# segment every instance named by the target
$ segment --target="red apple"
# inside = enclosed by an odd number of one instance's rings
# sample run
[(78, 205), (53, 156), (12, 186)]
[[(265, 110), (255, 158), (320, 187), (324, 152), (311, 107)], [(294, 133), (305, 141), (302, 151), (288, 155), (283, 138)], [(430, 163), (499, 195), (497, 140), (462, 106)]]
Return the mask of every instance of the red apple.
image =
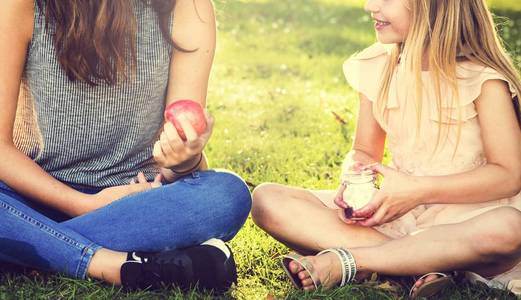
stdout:
[(189, 121), (199, 135), (205, 131), (207, 125), (205, 115), (201, 106), (198, 102), (191, 100), (177, 100), (174, 102), (169, 104), (165, 109), (165, 119), (166, 119), (173, 124), (182, 140), (186, 140), (186, 136), (179, 121), (179, 117), (182, 115)]

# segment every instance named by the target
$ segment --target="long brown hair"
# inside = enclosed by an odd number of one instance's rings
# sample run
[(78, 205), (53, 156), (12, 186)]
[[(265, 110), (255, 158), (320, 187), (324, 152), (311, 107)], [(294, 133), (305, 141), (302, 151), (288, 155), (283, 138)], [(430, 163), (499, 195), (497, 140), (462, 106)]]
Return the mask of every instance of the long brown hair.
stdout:
[[(131, 0), (37, 0), (38, 7), (45, 15), (46, 29), (53, 29), (53, 37), (58, 61), (71, 81), (82, 81), (95, 86), (101, 82), (115, 84), (119, 81), (127, 78), (135, 71), (136, 59), (135, 43), (136, 39), (136, 21)], [(173, 41), (170, 32), (170, 21), (177, 0), (140, 0), (146, 4), (152, 6), (158, 17), (158, 22), (164, 39), (174, 47), (179, 49)]]
[[(456, 66), (459, 52), (467, 60), (483, 66), (490, 67), (503, 75), (513, 86), (518, 97), (513, 99), (514, 108), (521, 129), (521, 112), (518, 100), (521, 93), (521, 78), (505, 48), (497, 32), (493, 17), (484, 0), (465, 1), (461, 0), (413, 0), (408, 2), (412, 20), (406, 42), (394, 45), (390, 57), (390, 61), (384, 73), (383, 83), (377, 100), (373, 105), (378, 117), (385, 122), (385, 107), (392, 78), (400, 63), (413, 80), (417, 103), (417, 122), (420, 123), (423, 85), (421, 77), (422, 63), (422, 57), (424, 53), (428, 54), (430, 71), (434, 74), (434, 81), (438, 113), (438, 117), (441, 121), (441, 106), (442, 97), (440, 88), (442, 80), (447, 82), (455, 95), (455, 99), (458, 109), (457, 113), (459, 121), (457, 136), (458, 142), (461, 134), (461, 111), (459, 103)], [(441, 141), (441, 126), (436, 143), (436, 149)]]

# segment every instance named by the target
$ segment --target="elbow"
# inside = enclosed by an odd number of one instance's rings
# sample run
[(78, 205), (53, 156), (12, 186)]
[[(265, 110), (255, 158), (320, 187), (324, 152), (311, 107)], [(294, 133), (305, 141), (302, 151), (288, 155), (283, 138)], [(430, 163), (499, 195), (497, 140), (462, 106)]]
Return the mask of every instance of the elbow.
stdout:
[(501, 193), (498, 196), (502, 198), (509, 198), (513, 197), (517, 195), (521, 192), (521, 159), (514, 159), (507, 163), (499, 165), (502, 169), (502, 174), (496, 178), (498, 183), (499, 183), (497, 191)]
[(15, 147), (12, 137), (10, 138), (8, 138), (0, 137), (0, 149), (9, 148)]
[(517, 179), (517, 183), (514, 183), (514, 187), (513, 190), (514, 194), (513, 196), (517, 195), (521, 193), (521, 176), (518, 176)]
[(0, 140), (0, 157), (6, 157), (6, 152), (16, 148), (12, 142), (5, 142)]
[(513, 197), (521, 193), (521, 170), (519, 170), (511, 174), (508, 186), (509, 196), (509, 197)]

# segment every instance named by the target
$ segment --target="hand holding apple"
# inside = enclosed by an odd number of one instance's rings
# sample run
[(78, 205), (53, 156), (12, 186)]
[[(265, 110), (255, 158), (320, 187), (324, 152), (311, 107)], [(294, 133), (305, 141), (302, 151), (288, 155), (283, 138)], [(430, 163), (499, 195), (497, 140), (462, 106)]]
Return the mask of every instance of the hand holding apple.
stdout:
[(194, 101), (188, 100), (174, 101), (165, 111), (165, 119), (169, 121), (164, 123), (163, 131), (160, 135), (159, 140), (154, 144), (153, 153), (153, 157), (160, 167), (167, 169), (186, 170), (192, 169), (197, 162), (200, 161), (200, 156), (211, 135), (213, 127), (213, 118), (202, 109), (201, 105)]
[(173, 124), (182, 140), (186, 141), (186, 136), (184, 131), (181, 125), (180, 118), (184, 117), (188, 120), (195, 130), (199, 135), (205, 131), (207, 124), (204, 112), (201, 106), (198, 102), (191, 100), (178, 100), (174, 102), (169, 104), (165, 109), (165, 119)]

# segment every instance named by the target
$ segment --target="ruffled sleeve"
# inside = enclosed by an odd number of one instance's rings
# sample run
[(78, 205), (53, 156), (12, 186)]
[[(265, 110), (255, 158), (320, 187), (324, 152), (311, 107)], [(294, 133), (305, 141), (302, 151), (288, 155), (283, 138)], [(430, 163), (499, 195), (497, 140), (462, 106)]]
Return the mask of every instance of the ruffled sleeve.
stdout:
[(389, 53), (385, 46), (379, 43), (373, 45), (360, 52), (355, 54), (345, 61), (343, 68), (344, 74), (348, 82), (352, 88), (366, 96), (371, 101), (375, 101), (377, 98), (381, 83), (381, 76), (388, 60)]
[[(514, 85), (506, 79), (506, 77), (495, 70), (491, 68), (483, 66), (470, 62), (464, 62), (459, 64), (457, 70), (458, 82), (459, 104), (462, 114), (463, 121), (470, 119), (478, 115), (474, 102), (480, 95), (482, 91), (482, 87), (485, 82), (489, 80), (500, 80), (504, 81), (508, 84), (510, 92), (512, 98), (516, 97), (516, 93)], [(454, 111), (457, 107), (456, 101), (451, 101), (452, 97), (444, 97), (442, 100), (441, 121), (445, 123), (455, 123), (458, 119), (458, 114)], [(438, 108), (434, 102), (431, 106), (431, 118), (434, 120), (438, 119)], [(447, 96), (453, 93), (446, 91), (445, 95)]]
[(468, 104), (474, 101), (480, 96), (483, 84), (489, 80), (500, 80), (504, 81), (508, 84), (512, 99), (516, 96), (516, 93), (514, 85), (506, 79), (506, 77), (495, 70), (491, 68), (479, 65), (474, 63), (467, 62), (461, 64), (458, 68), (458, 83), (461, 102), (463, 104)]

